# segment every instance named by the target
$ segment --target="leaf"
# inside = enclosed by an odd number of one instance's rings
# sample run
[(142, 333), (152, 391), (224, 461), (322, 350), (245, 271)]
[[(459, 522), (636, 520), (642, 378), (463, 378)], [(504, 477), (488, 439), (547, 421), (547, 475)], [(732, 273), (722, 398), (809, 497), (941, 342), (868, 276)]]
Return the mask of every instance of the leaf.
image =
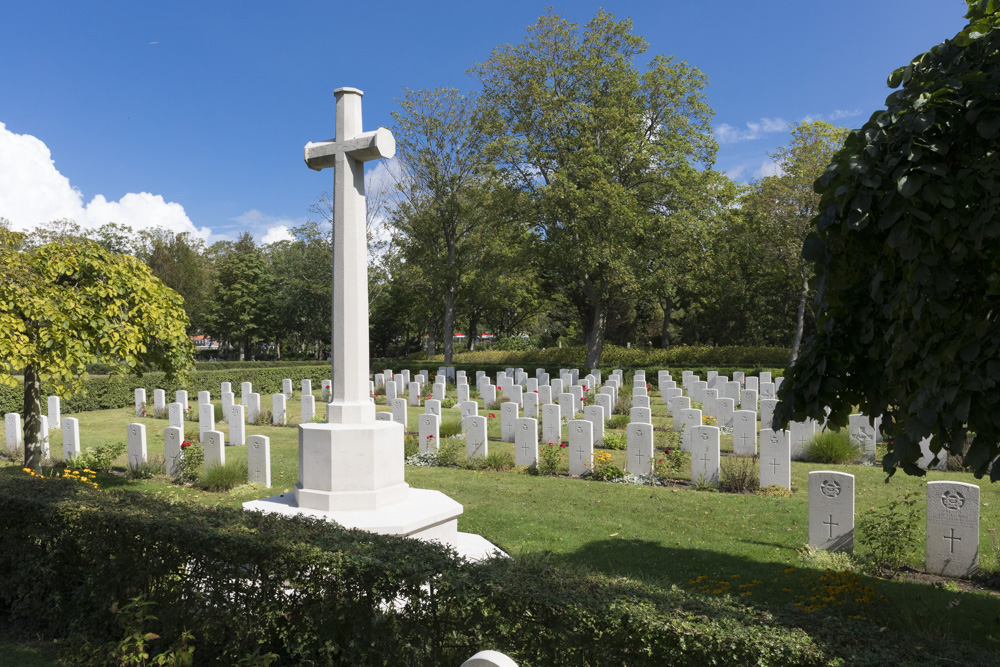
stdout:
[(981, 117), (976, 124), (976, 129), (979, 135), (985, 139), (992, 139), (1000, 129), (1000, 114), (996, 114), (985, 118)]
[(897, 190), (904, 198), (911, 198), (919, 191), (922, 184), (920, 177), (915, 175), (911, 172), (901, 177), (897, 182)]

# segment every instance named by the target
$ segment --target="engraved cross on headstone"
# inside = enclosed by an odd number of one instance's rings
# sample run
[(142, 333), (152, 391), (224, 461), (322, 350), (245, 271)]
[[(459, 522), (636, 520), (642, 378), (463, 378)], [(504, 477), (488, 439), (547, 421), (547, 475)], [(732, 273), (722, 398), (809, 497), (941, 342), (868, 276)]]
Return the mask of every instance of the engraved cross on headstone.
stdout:
[(772, 465), (772, 474), (776, 474), (776, 471), (780, 464), (776, 459), (777, 458), (772, 458), (772, 462), (768, 465)]
[(954, 554), (954, 544), (956, 540), (960, 542), (962, 538), (954, 536), (955, 529), (951, 527), (951, 535), (944, 535), (943, 538), (950, 541), (950, 553)]
[(346, 87), (334, 91), (336, 102), (336, 139), (305, 145), (304, 158), (308, 168), (318, 170), (334, 167), (334, 218), (332, 324), (332, 356), (333, 378), (328, 421), (334, 423), (363, 423), (375, 421), (374, 406), (369, 400), (367, 379), (369, 368), (369, 320), (367, 290), (367, 263), (366, 210), (363, 162), (382, 158), (391, 158), (395, 153), (395, 140), (385, 127), (369, 132), (362, 132), (361, 100), (363, 93), (358, 89)]
[(833, 536), (833, 526), (839, 526), (839, 523), (832, 521), (832, 514), (830, 514), (828, 522), (823, 522), (823, 525), (827, 525), (829, 528), (829, 537), (832, 538)]

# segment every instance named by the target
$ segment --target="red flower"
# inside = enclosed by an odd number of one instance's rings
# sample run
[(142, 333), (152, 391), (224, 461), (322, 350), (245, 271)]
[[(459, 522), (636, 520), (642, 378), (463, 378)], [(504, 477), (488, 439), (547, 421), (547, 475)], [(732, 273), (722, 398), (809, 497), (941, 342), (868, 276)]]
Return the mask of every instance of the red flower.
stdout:
[(538, 390), (532, 390), (534, 391), (532, 392), (537, 394), (538, 392)]
[(427, 440), (432, 439), (434, 438), (433, 434), (428, 434), (426, 437)]
[(495, 414), (491, 412), (490, 414), (489, 412), (489, 418), (494, 418), (495, 416)]
[(569, 447), (568, 446), (568, 444), (566, 443), (560, 443), (560, 447), (565, 448)]
[(665, 454), (669, 454), (670, 452), (670, 450), (669, 449), (665, 449)]
[(184, 449), (188, 448), (192, 443), (186, 440), (181, 443), (181, 448)]
[(189, 409), (190, 411), (191, 407), (189, 404), (187, 407), (188, 411)]
[(659, 459), (658, 462), (663, 462), (663, 459)]

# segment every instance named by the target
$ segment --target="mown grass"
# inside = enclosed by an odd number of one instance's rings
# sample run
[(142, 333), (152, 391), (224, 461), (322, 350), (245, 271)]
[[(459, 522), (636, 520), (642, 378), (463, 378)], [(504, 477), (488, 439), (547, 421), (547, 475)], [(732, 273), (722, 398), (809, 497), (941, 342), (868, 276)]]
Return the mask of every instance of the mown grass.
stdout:
[[(886, 485), (884, 472), (875, 467), (792, 462), (792, 497), (776, 498), (750, 494), (705, 493), (679, 487), (651, 487), (592, 482), (564, 477), (537, 477), (518, 470), (503, 472), (449, 468), (407, 467), (406, 478), (413, 487), (438, 489), (464, 505), (459, 530), (481, 534), (509, 553), (549, 553), (554, 560), (618, 576), (634, 577), (664, 587), (677, 586), (711, 595), (739, 595), (744, 601), (766, 605), (794, 605), (815, 594), (822, 571), (814, 559), (804, 558), (799, 553), (808, 538), (808, 472), (821, 468), (855, 474), (857, 511), (883, 505), (913, 489), (922, 493), (927, 480), (946, 479), (977, 483), (981, 488), (980, 564), (986, 573), (1000, 570), (989, 532), (999, 526), (995, 509), (1000, 503), (1000, 488), (963, 473), (930, 472), (925, 479), (896, 474)], [(877, 594), (860, 610), (864, 617), (891, 630), (944, 633), (992, 650), (1000, 649), (1000, 621), (996, 621), (998, 599), (993, 595), (932, 586), (904, 579), (888, 580), (860, 577)], [(205, 504), (237, 506), (253, 498), (290, 491), (298, 475), (297, 428), (253, 426), (247, 432), (271, 437), (272, 489), (265, 490), (244, 486), (220, 494), (175, 484), (161, 475), (150, 480), (129, 480), (120, 474), (101, 474), (101, 488), (128, 487)], [(125, 424), (135, 420), (130, 409), (79, 414), (84, 447), (125, 437)], [(166, 422), (146, 419), (149, 455), (163, 455), (161, 428)], [(658, 398), (652, 401), (654, 426), (671, 425)], [(490, 440), (490, 453), (513, 455), (513, 444)], [(812, 614), (841, 613), (834, 602), (818, 601)], [(908, 564), (920, 570), (924, 558), (922, 537)], [(227, 461), (246, 461), (245, 447), (226, 448)], [(490, 437), (499, 438), (498, 414), (487, 422)], [(61, 455), (60, 433), (53, 431), (52, 456)], [(298, 423), (298, 400), (288, 405), (290, 423)], [(415, 431), (420, 408), (409, 408), (410, 431)], [(613, 465), (623, 465), (625, 452), (613, 451)], [(732, 451), (732, 436), (723, 436), (723, 450)], [(457, 419), (457, 410), (444, 410), (444, 418)], [(667, 435), (657, 430), (657, 448)], [(684, 465), (679, 476), (686, 479), (690, 466)], [(117, 464), (121, 473), (125, 464), (124, 456)], [(759, 582), (743, 590), (742, 583)]]

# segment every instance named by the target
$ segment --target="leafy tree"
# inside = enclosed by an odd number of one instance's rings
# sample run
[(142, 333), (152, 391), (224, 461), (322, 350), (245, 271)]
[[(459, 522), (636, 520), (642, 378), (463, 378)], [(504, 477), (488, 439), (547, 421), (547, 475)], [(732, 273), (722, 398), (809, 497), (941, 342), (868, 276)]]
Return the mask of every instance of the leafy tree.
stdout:
[(183, 297), (189, 321), (189, 334), (203, 333), (208, 320), (213, 298), (211, 291), (213, 280), (212, 268), (202, 240), (185, 232), (179, 233), (163, 228), (144, 229), (138, 234), (138, 239), (131, 242), (131, 250), (119, 237), (114, 225), (106, 225), (101, 228), (105, 241), (98, 241), (114, 252), (130, 252), (146, 263), (156, 277)]
[(243, 232), (236, 242), (220, 242), (213, 245), (211, 250), (215, 257), (215, 270), (216, 278), (213, 292), (215, 299), (209, 321), (208, 329), (215, 337), (237, 343), (239, 350), (239, 360), (244, 360), (249, 352), (251, 359), (255, 357), (255, 348), (252, 344), (260, 340), (266, 332), (267, 304), (267, 292), (272, 276), (267, 258), (264, 253), (254, 242), (251, 234)]
[(545, 270), (560, 277), (560, 286), (579, 313), (584, 328), (587, 366), (599, 365), (611, 307), (620, 300), (634, 298), (640, 284), (638, 250), (648, 227), (654, 223), (657, 208), (678, 184), (670, 176), (695, 164), (712, 162), (716, 148), (709, 123), (712, 113), (704, 98), (705, 78), (696, 68), (663, 56), (655, 56), (642, 72), (633, 63), (648, 48), (644, 39), (632, 33), (631, 20), (619, 21), (606, 12), (599, 12), (583, 29), (549, 12), (530, 28), (524, 43), (497, 47), (488, 60), (472, 69), (483, 88), (487, 119), (491, 122), (492, 148), (509, 179), (531, 197), (531, 220), (536, 227)]
[(170, 379), (186, 371), (193, 357), (193, 348), (184, 329), (187, 323), (182, 298), (153, 276), (144, 264), (131, 256), (115, 254), (90, 241), (49, 243), (19, 252), (20, 235), (0, 230), (0, 348), (0, 383), (17, 386), (15, 374), (24, 371), (24, 466), (39, 471), (42, 461), (40, 436), (41, 382), (46, 382), (56, 393), (65, 394), (80, 390), (87, 363), (112, 362), (120, 372), (139, 371), (147, 364), (162, 368)]
[(493, 168), (484, 151), (488, 139), (476, 119), (476, 97), (464, 95), (454, 89), (407, 91), (400, 103), (401, 110), (393, 112), (395, 124), (394, 133), (406, 175), (399, 185), (405, 196), (394, 211), (394, 225), (403, 239), (402, 251), (408, 261), (421, 263), (423, 271), (438, 287), (443, 320), (444, 361), (449, 364), (452, 360), (457, 306), (483, 251), (484, 230), (505, 223), (492, 214), (490, 173)]
[(809, 297), (810, 263), (801, 257), (802, 245), (812, 226), (812, 221), (818, 212), (819, 196), (813, 189), (813, 183), (820, 177), (847, 135), (847, 130), (822, 121), (803, 122), (792, 128), (792, 139), (787, 145), (780, 147), (770, 156), (778, 168), (778, 174), (753, 182), (742, 204), (747, 215), (756, 217), (755, 226), (761, 233), (757, 238), (765, 240), (771, 252), (765, 261), (784, 266), (788, 276), (797, 286), (797, 306), (790, 364), (796, 360), (804, 331)]
[(844, 426), (853, 405), (869, 415), (884, 415), (882, 429), (890, 444), (882, 466), (891, 475), (900, 466), (908, 474), (924, 474), (917, 466), (920, 439), (932, 435), (931, 450), (961, 454), (968, 435), (975, 434), (964, 461), (981, 478), (988, 470), (993, 481), (1000, 479), (1000, 466), (991, 464), (1000, 452), (1000, 325), (1000, 218), (1000, 158), (996, 148), (1000, 133), (1000, 78), (992, 74), (1000, 70), (1000, 7), (993, 1), (971, 3), (964, 30), (890, 74), (889, 86), (897, 89), (861, 129), (852, 132), (816, 186), (821, 198), (814, 228), (801, 253), (815, 265), (817, 326), (781, 388), (775, 422), (819, 416), (828, 405), (833, 426)]

